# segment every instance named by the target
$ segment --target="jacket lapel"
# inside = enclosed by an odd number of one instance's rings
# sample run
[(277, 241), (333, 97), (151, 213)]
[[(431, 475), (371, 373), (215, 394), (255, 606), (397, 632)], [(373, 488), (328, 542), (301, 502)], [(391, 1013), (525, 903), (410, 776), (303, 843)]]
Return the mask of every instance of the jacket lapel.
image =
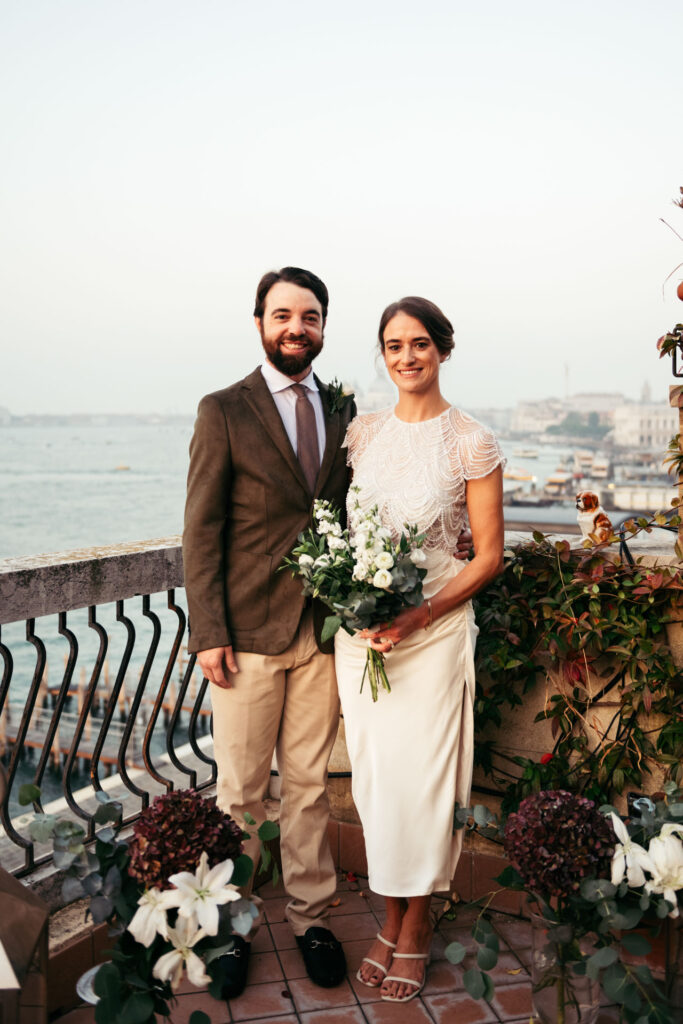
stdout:
[(310, 494), (305, 476), (298, 459), (291, 445), (277, 408), (261, 371), (259, 367), (243, 380), (243, 387), (247, 390), (246, 399), (263, 426), (273, 444), (285, 461), (296, 478), (307, 494)]
[(323, 458), (317, 480), (315, 492), (317, 496), (324, 487), (332, 467), (335, 456), (342, 440), (340, 436), (341, 418), (339, 412), (329, 412), (329, 400), (328, 387), (318, 379), (315, 375), (321, 398), (326, 428), (326, 440)]

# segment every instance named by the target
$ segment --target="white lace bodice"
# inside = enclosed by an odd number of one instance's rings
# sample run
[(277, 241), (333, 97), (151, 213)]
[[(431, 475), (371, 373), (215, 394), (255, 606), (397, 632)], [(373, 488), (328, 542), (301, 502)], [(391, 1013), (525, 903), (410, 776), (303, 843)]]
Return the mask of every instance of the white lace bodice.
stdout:
[(466, 518), (465, 487), (467, 480), (486, 476), (505, 461), (494, 434), (463, 411), (450, 407), (437, 417), (416, 423), (403, 422), (389, 409), (356, 417), (349, 425), (344, 443), (348, 450), (348, 464), (353, 468), (353, 484), (361, 489), (358, 497), (362, 507), (368, 509), (377, 505), (382, 520), (396, 540), (407, 523), (416, 524), (425, 537), (424, 548), (452, 553)]

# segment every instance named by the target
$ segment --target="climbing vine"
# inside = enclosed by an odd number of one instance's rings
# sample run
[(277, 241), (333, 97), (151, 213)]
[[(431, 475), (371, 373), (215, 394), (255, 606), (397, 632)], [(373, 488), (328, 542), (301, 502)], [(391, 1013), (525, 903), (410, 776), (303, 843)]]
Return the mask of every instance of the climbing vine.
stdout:
[[(539, 789), (570, 789), (604, 804), (627, 787), (639, 787), (654, 763), (666, 766), (670, 775), (680, 780), (683, 774), (683, 682), (667, 641), (666, 625), (682, 606), (683, 582), (680, 566), (649, 567), (621, 562), (608, 555), (610, 544), (573, 550), (566, 541), (553, 541), (536, 532), (531, 540), (507, 552), (504, 571), (475, 601), (480, 631), (477, 650), (478, 685), (475, 708), (478, 733), (487, 725), (505, 729), (507, 709), (521, 705), (542, 674), (552, 673), (547, 699), (536, 720), (550, 720), (554, 745), (538, 762), (526, 757), (503, 755), (493, 739), (477, 740), (476, 761), (504, 792), (503, 813), (513, 810), (524, 796)], [(596, 724), (596, 707), (603, 697), (618, 705), (610, 723), (601, 730)], [(662, 515), (628, 525), (632, 533), (664, 523)], [(677, 526), (681, 517), (675, 515), (668, 525)]]

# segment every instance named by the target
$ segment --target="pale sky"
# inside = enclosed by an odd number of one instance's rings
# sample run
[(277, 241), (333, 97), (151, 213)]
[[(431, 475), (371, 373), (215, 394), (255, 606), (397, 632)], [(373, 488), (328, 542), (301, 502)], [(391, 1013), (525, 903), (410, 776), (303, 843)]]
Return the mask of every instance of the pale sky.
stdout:
[(683, 244), (658, 219), (663, 216), (683, 234), (683, 213), (670, 203), (683, 183), (683, 115), (680, 50), (683, 14), (681, 0), (562, 2), (551, 0), (305, 2), (206, 0), (2, 0), (0, 6), (0, 126), (2, 141), (0, 220), (0, 404), (15, 412), (193, 412), (202, 394), (233, 382), (258, 364), (261, 346), (251, 318), (255, 286), (263, 271), (291, 263), (313, 269), (332, 293), (325, 352), (315, 364), (319, 375), (371, 383), (377, 324), (383, 306), (405, 294), (422, 294), (438, 303), (456, 326), (456, 351), (442, 385), (447, 398), (469, 409), (564, 393), (564, 364), (569, 363), (570, 391), (620, 391), (637, 398), (645, 378), (664, 402), (671, 379), (669, 362), (658, 362), (655, 340), (683, 317), (675, 292), (681, 269), (662, 295), (663, 280), (683, 256)]

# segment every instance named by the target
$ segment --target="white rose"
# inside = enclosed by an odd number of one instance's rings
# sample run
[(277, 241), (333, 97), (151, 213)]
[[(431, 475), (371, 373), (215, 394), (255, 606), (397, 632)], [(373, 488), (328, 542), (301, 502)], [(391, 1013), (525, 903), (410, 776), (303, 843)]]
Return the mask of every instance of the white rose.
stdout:
[(384, 569), (379, 569), (375, 574), (372, 581), (374, 586), (381, 589), (387, 589), (391, 586), (392, 580), (391, 573)]
[(394, 559), (391, 553), (386, 551), (382, 551), (375, 557), (375, 562), (378, 569), (390, 570), (394, 565)]
[(423, 564), (426, 560), (426, 556), (422, 549), (416, 547), (410, 554), (410, 559), (415, 565), (419, 565)]
[(301, 554), (298, 560), (298, 564), (300, 568), (307, 568), (311, 567), (314, 563), (314, 559), (309, 555), (305, 554)]

